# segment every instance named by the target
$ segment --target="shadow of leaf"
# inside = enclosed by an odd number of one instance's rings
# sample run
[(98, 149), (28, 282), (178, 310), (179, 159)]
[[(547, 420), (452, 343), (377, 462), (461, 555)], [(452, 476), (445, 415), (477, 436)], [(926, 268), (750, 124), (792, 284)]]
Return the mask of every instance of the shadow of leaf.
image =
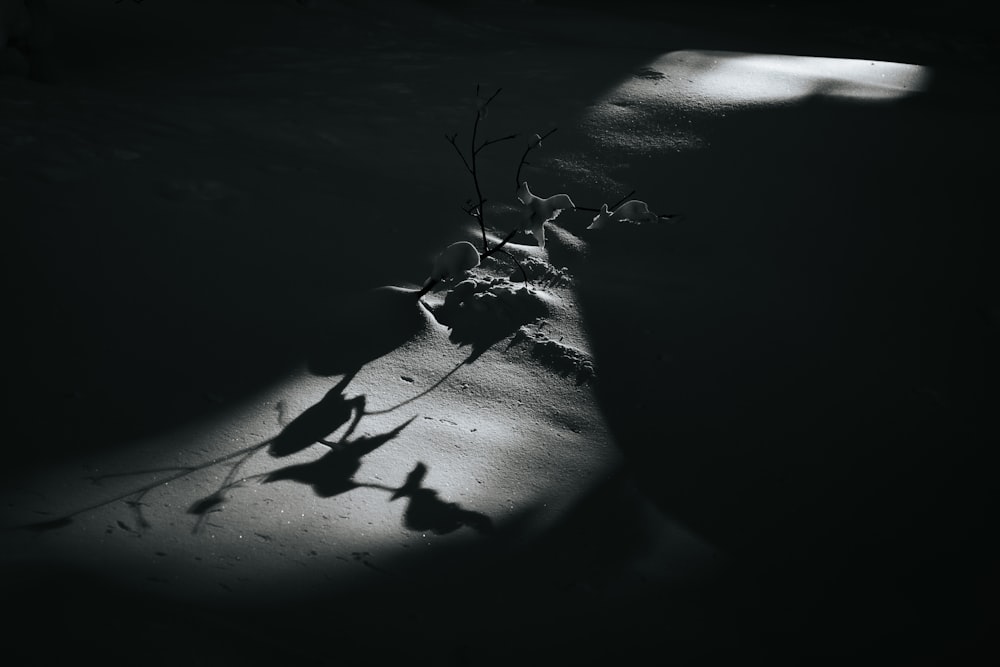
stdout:
[(401, 425), (386, 433), (375, 436), (365, 436), (336, 446), (317, 460), (307, 463), (291, 465), (269, 473), (264, 479), (264, 483), (286, 480), (299, 482), (311, 486), (317, 495), (324, 498), (338, 495), (359, 487), (383, 488), (388, 491), (392, 489), (375, 484), (357, 482), (352, 478), (360, 468), (362, 458), (398, 436), (416, 417), (412, 417)]
[(423, 487), (422, 483), (427, 473), (427, 466), (419, 461), (409, 474), (403, 485), (394, 491), (390, 501), (406, 497), (409, 501), (403, 517), (405, 527), (417, 531), (428, 531), (438, 534), (448, 534), (466, 525), (479, 533), (493, 533), (495, 528), (491, 518), (485, 514), (465, 509), (459, 504), (442, 500), (436, 490)]
[(324, 439), (350, 420), (353, 412), (353, 420), (341, 439), (346, 439), (353, 432), (364, 413), (365, 399), (363, 395), (347, 400), (344, 391), (353, 377), (353, 372), (344, 376), (321, 400), (308, 408), (284, 427), (281, 433), (272, 440), (269, 447), (269, 454), (277, 457), (286, 456), (302, 450)]

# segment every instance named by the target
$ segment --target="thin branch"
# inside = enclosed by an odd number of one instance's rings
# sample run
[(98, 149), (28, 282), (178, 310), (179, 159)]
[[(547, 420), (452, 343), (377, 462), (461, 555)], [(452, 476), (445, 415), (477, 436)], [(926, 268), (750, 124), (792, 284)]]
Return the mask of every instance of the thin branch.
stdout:
[(507, 136), (495, 139), (484, 141), (475, 152), (477, 153), (482, 150), (487, 146), (509, 140), (516, 138), (519, 135), (515, 134), (512, 134)]
[(459, 148), (456, 142), (458, 133), (451, 136), (445, 135), (446, 140), (448, 140), (454, 148), (458, 154), (468, 172), (472, 174), (472, 169), (469, 164), (461, 150)]
[[(502, 87), (496, 90), (486, 101), (483, 106), (484, 108), (488, 106), (493, 99), (497, 97), (502, 90)], [(479, 91), (479, 87), (477, 83), (477, 96)]]
[(511, 231), (495, 246), (487, 251), (480, 253), (480, 259), (483, 260), (499, 252), (501, 252), (511, 258), (520, 270), (526, 286), (530, 284), (525, 270), (517, 258), (503, 247), (515, 236), (519, 229), (517, 228)]
[[(635, 193), (634, 189), (627, 194), (623, 197), (618, 200), (614, 205), (609, 207), (609, 211), (613, 211)], [(575, 210), (581, 211), (594, 212), (600, 213), (602, 209), (596, 208), (586, 207), (580, 206), (576, 206)]]
[(515, 236), (519, 229), (515, 228), (508, 233), (501, 241), (498, 245), (493, 248), (483, 252), (480, 255), (481, 260), (486, 258), (499, 251)]
[(540, 145), (542, 141), (556, 132), (558, 128), (553, 128), (545, 134), (540, 137), (533, 145), (530, 143), (523, 154), (516, 171), (515, 184), (515, 190), (519, 189), (522, 181), (520, 176), (522, 167), (529, 164), (526, 159), (531, 150)]
[[(485, 205), (486, 201), (478, 177), (477, 154), (489, 145), (516, 138), (516, 134), (488, 140), (477, 146), (477, 138), (480, 122), (486, 115), (489, 105), (503, 89), (499, 88), (477, 107), (469, 147), (470, 153), (468, 159), (457, 143), (458, 133), (445, 136), (459, 155), (463, 164), (472, 177), (478, 204), (465, 209), (466, 213), (474, 217), (480, 227), (482, 239), (482, 253), (490, 250), (486, 231), (485, 214)], [(419, 291), (418, 298), (432, 288), (434, 283), (428, 283)], [(481, 87), (477, 82), (476, 89), (477, 102), (481, 99), (480, 95)]]
[(426, 294), (432, 290), (441, 280), (436, 278), (434, 279), (429, 279), (418, 292), (416, 292), (415, 296), (418, 301)]
[(634, 189), (627, 194), (621, 198), (613, 205), (610, 208), (612, 211), (625, 202), (630, 197), (635, 193)]
[(494, 250), (500, 252), (501, 252), (511, 258), (514, 262), (520, 271), (522, 275), (523, 280), (526, 286), (530, 286), (530, 281), (527, 276), (526, 272), (523, 266), (517, 258), (511, 253), (504, 248), (499, 248)]
[[(471, 154), (471, 167), (470, 171), (472, 175), (477, 196), (479, 202), (477, 219), (481, 230), (483, 249), (484, 251), (488, 250), (488, 243), (484, 215), (484, 199), (478, 178), (476, 160), (477, 153), (476, 146), (476, 137), (480, 120), (483, 114), (477, 108), (473, 128), (470, 148)], [(477, 84), (477, 96), (480, 87)], [(496, 96), (496, 92), (490, 99), (491, 100)], [(483, 108), (487, 108), (485, 104)]]

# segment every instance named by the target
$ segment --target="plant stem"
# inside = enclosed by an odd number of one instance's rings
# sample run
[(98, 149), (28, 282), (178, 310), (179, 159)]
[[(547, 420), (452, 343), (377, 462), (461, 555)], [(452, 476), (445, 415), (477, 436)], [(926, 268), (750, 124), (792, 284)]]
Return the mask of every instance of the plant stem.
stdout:
[[(609, 207), (609, 211), (613, 211), (635, 193), (635, 190), (633, 190), (621, 198), (613, 205)], [(574, 209), (580, 211), (596, 212), (600, 212), (600, 209), (593, 208), (587, 207), (578, 206)]]
[(517, 258), (511, 253), (505, 249), (501, 248), (494, 249), (503, 253), (509, 257), (513, 261), (520, 271), (522, 275), (523, 281), (525, 286), (529, 286), (530, 282), (528, 278), (525, 270), (523, 266)]
[(552, 135), (559, 128), (553, 128), (545, 134), (541, 136), (537, 142), (533, 145), (529, 145), (524, 152), (517, 168), (515, 180), (515, 191), (521, 186), (521, 180), (520, 176), (522, 167), (530, 164), (526, 160), (528, 154), (535, 148), (540, 145), (543, 140)]
[(518, 228), (510, 231), (501, 241), (498, 245), (493, 248), (480, 253), (481, 260), (486, 258), (501, 250), (513, 237), (518, 232)]
[(415, 295), (415, 297), (418, 301), (439, 283), (441, 279), (429, 279), (423, 286)]
[(525, 270), (519, 261), (514, 255), (507, 251), (504, 247), (513, 237), (518, 232), (518, 227), (511, 231), (494, 247), (480, 254), (480, 259), (483, 260), (498, 252), (502, 252), (513, 260), (521, 272), (525, 285), (531, 284)]
[(635, 193), (634, 189), (627, 194), (621, 198), (613, 205), (610, 208), (612, 211), (626, 201), (630, 197)]
[[(471, 172), (479, 204), (477, 208), (477, 220), (481, 229), (483, 249), (484, 252), (488, 250), (488, 243), (486, 233), (484, 215), (484, 199), (478, 179), (476, 157), (478, 152), (476, 149), (476, 138), (480, 119), (482, 115), (477, 108), (472, 133), (470, 154)], [(487, 108), (488, 102), (482, 108)], [(477, 96), (478, 94), (478, 85), (477, 87)]]
[(516, 138), (519, 135), (515, 134), (512, 134), (507, 136), (495, 139), (484, 141), (474, 153), (477, 153), (487, 146), (504, 141)]
[(464, 165), (466, 169), (470, 173), (472, 173), (472, 170), (469, 164), (461, 150), (459, 148), (456, 142), (458, 134), (457, 132), (451, 136), (445, 135), (446, 140), (448, 140), (454, 148), (458, 154)]

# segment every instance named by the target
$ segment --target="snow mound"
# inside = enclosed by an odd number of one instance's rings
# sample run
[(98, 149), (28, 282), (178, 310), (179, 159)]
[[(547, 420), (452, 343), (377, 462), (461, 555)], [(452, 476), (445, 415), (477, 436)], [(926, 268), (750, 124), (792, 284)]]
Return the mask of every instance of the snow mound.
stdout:
[(521, 326), (548, 314), (548, 306), (538, 293), (524, 286), (516, 287), (508, 279), (499, 277), (483, 278), (473, 277), (458, 283), (445, 297), (441, 304), (431, 309), (432, 314), (439, 323), (451, 329), (450, 340), (461, 345), (472, 345), (471, 361), (492, 345), (516, 332)]

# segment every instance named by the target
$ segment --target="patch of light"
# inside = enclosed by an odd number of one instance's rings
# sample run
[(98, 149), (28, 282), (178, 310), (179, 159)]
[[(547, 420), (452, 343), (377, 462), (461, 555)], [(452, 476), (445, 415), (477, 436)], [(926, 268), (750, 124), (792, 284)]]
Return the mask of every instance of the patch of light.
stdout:
[[(661, 71), (681, 94), (712, 102), (737, 105), (780, 102), (816, 95), (871, 99), (894, 99), (922, 90), (925, 79), (925, 69), (918, 65), (878, 61), (819, 57), (699, 51), (680, 51), (667, 54), (652, 62), (647, 71)], [(656, 88), (644, 80), (647, 88)]]
[(654, 60), (609, 95), (608, 103), (635, 105), (667, 98), (681, 106), (737, 106), (780, 103), (816, 95), (865, 99), (894, 99), (922, 90), (925, 84), (926, 72), (923, 66), (890, 62), (821, 57), (685, 50), (668, 53)]
[(599, 143), (627, 148), (633, 152), (674, 151), (700, 148), (702, 141), (690, 111), (712, 114), (748, 107), (782, 105), (812, 97), (833, 97), (863, 100), (892, 100), (924, 90), (927, 78), (926, 70), (918, 65), (879, 61), (803, 56), (685, 50), (671, 52), (656, 58), (613, 89), (590, 109), (582, 123)]

